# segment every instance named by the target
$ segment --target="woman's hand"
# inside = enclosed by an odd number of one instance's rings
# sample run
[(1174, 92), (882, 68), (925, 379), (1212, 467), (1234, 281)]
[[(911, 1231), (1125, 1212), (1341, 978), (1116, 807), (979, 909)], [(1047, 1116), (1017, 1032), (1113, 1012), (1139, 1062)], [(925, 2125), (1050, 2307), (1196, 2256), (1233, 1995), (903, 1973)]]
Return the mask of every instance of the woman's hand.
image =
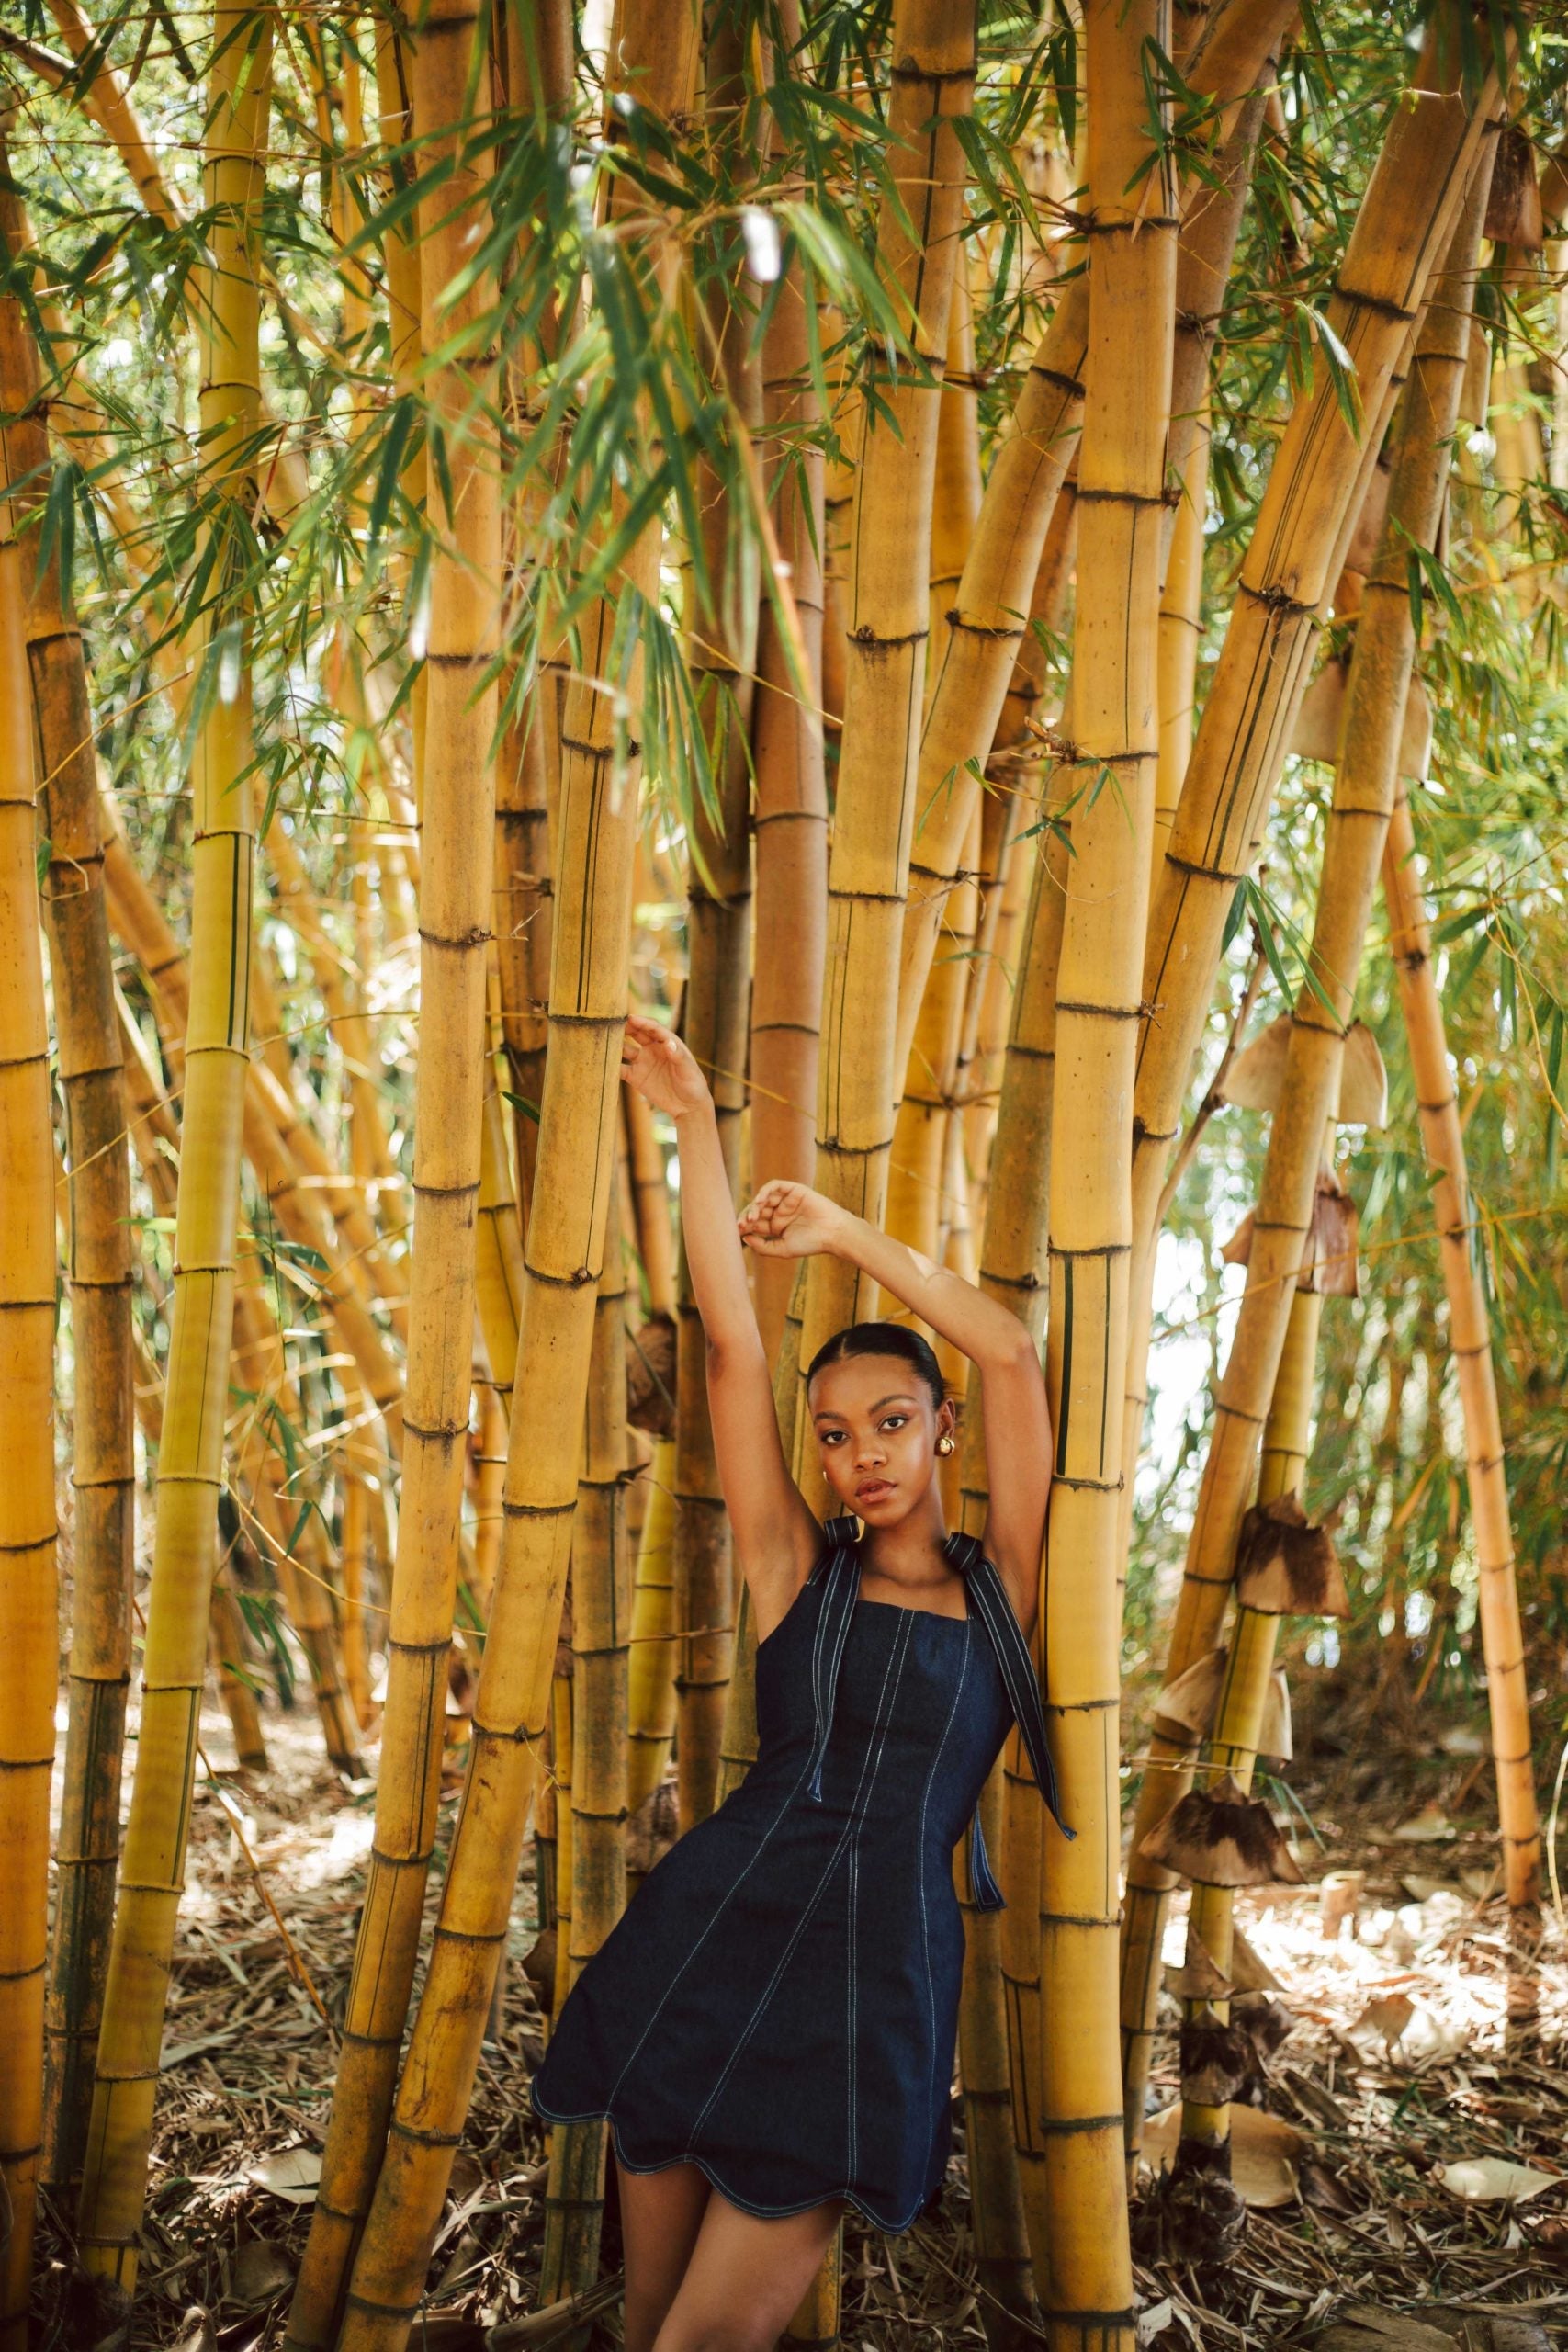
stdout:
[(686, 1046), (665, 1026), (639, 1013), (627, 1013), (622, 1045), (621, 1076), (655, 1107), (675, 1116), (711, 1107), (711, 1092), (699, 1067)]
[(835, 1253), (850, 1222), (847, 1212), (813, 1189), (797, 1182), (775, 1179), (763, 1185), (739, 1217), (738, 1227), (742, 1243), (757, 1254), (776, 1258), (798, 1258), (821, 1253)]

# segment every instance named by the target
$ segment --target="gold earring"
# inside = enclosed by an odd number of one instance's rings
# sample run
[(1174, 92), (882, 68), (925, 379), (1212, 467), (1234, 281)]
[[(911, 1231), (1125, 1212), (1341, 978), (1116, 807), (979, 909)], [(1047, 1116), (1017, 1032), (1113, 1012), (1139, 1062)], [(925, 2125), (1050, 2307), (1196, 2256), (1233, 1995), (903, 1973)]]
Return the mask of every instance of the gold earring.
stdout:
[(938, 1440), (937, 1450), (942, 1455), (952, 1455), (955, 1449), (955, 1442), (950, 1434), (944, 1434)]

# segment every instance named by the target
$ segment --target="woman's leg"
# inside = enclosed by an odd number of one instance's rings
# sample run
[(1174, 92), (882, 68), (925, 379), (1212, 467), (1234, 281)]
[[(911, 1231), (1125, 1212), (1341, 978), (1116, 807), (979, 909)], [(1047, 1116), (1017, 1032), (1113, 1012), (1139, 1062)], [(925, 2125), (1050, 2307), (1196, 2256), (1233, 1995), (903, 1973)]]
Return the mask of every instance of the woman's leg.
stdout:
[(711, 2190), (706, 2177), (695, 2165), (678, 2164), (655, 2172), (631, 2173), (615, 2158), (619, 2190), (626, 2279), (624, 2328), (626, 2352), (652, 2352), (659, 2330), (676, 2296), (701, 2225)]
[(676, 2297), (658, 2334), (652, 2352), (773, 2352), (815, 2276), (840, 2221), (844, 2200), (836, 2198), (784, 2219), (766, 2220), (747, 2213), (713, 2188)]

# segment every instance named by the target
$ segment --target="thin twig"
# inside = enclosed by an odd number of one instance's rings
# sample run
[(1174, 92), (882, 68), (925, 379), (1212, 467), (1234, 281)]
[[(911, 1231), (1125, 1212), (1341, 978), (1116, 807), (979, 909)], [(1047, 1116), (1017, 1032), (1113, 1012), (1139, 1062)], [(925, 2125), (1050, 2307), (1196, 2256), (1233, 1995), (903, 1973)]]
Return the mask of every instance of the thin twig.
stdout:
[(290, 1975), (302, 1986), (324, 2024), (331, 2029), (333, 2021), (315, 1986), (303, 1958), (294, 1941), (266, 1884), (263, 1871), (245, 1837), (243, 1815), (234, 1801), (220, 1782), (199, 1740), (196, 1750), (206, 1770), (210, 1790), (224, 1811), (258, 1891), (282, 1939)]

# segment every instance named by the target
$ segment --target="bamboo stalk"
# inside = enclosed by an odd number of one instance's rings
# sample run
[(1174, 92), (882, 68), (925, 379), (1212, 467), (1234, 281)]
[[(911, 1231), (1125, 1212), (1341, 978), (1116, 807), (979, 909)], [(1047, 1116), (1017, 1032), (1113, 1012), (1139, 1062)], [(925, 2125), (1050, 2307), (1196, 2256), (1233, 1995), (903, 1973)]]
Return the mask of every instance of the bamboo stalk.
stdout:
[(342, 1514), (339, 1551), (343, 1582), (342, 1643), (344, 1681), (360, 1731), (369, 1731), (378, 1713), (371, 1699), (366, 1637), (366, 1607), (373, 1550), (369, 1490), (362, 1478), (347, 1472), (341, 1481)]
[(434, 555), (421, 766), (421, 1047), (415, 1098), (415, 1221), (403, 1464), (377, 1821), (318, 2202), (290, 2312), (286, 2344), (299, 2347), (329, 2345), (337, 2332), (355, 2253), (382, 2161), (416, 1956), (438, 1799), (446, 1662), (454, 1611), (475, 1307), (475, 1222), (480, 1193), (486, 1049), (486, 967), (493, 865), (496, 687), (487, 675), (498, 643), (502, 540), (494, 419), (499, 365), (489, 347), (491, 290), (482, 276), (457, 290), (493, 171), (493, 150), (461, 127), (489, 101), (470, 93), (478, 22), (463, 0), (435, 0), (405, 62), (423, 173), (439, 159), (445, 177), (420, 200), (420, 337), (423, 353), (442, 356), (424, 378), (429, 433), (443, 457), (429, 471)]
[(1495, 1765), (1506, 1894), (1511, 1906), (1524, 1910), (1539, 1900), (1541, 1845), (1531, 1754), (1528, 1690), (1503, 1440), (1487, 1308), (1477, 1268), (1461, 1121), (1432, 959), (1431, 937), (1407, 796), (1401, 784), (1382, 854), (1382, 878), (1426, 1157), (1435, 1175), (1433, 1204), (1465, 1432), (1470, 1500), (1477, 1558), (1479, 1609)]
[[(502, 690), (502, 735), (497, 772), (495, 870), (497, 957), (503, 1038), (513, 1092), (532, 1109), (513, 1108), (518, 1193), (525, 1225), (531, 1201), (547, 1035), (552, 933), (551, 822), (558, 795), (560, 710), (556, 672), (547, 659), (540, 663), (533, 691), (522, 697), (513, 675)], [(572, 18), (570, 0), (547, 0), (547, 5), (505, 9), (502, 41), (509, 110), (570, 119), (574, 100)], [(548, 490), (544, 469), (530, 469), (504, 516), (508, 596), (520, 599), (531, 592), (539, 513)], [(530, 336), (508, 356), (506, 394), (514, 447), (539, 425), (537, 372), (546, 354)], [(558, 349), (562, 321), (546, 320), (542, 338), (549, 350)], [(518, 240), (521, 262), (532, 232), (526, 227)]]
[[(829, 925), (817, 1130), (817, 1186), (874, 1224), (880, 1222), (897, 1082), (898, 953), (914, 824), (927, 632), (931, 502), (951, 294), (966, 168), (954, 121), (970, 112), (976, 60), (973, 0), (896, 0), (892, 23), (888, 164), (893, 185), (880, 204), (877, 231), (877, 270), (905, 320), (914, 363), (876, 379), (877, 413), (863, 417), (845, 658), (845, 702), (829, 881)], [(801, 1366), (834, 1330), (854, 1320), (860, 1279), (844, 1261), (819, 1257), (808, 1266)], [(807, 1421), (798, 1417), (797, 1452)]]
[[(1445, 277), (1434, 296), (1405, 402), (1390, 512), (1399, 520), (1386, 528), (1359, 625), (1344, 747), (1337, 775), (1311, 951), (1314, 984), (1303, 985), (1294, 1010), (1280, 1106), (1271, 1127), (1241, 1313), (1216, 1400), (1216, 1426), (1201, 1484), (1168, 1664), (1168, 1682), (1214, 1645), (1290, 1310), (1290, 1297), (1312, 1216), (1321, 1136), (1336, 1098), (1370, 906), (1392, 807), (1415, 643), (1406, 571), (1409, 543), (1434, 544), (1467, 349), (1478, 214), (1475, 189), (1490, 173), (1491, 138), (1479, 149), (1479, 131), (1468, 157)], [(1186, 1790), (1188, 1760), (1156, 1736), (1140, 1793), (1129, 1871), (1122, 1966), (1123, 2049), (1129, 2155), (1140, 2139), (1168, 1873), (1139, 1854), (1142, 1841)]]
[[(1199, 1770), (1215, 1775), (1228, 1772), (1244, 1792), (1252, 1786), (1273, 1675), (1280, 1615), (1238, 1603), (1231, 1626), (1227, 1656), (1212, 1736), (1205, 1744)], [(1308, 1457), (1322, 1298), (1316, 1288), (1303, 1283), (1291, 1291), (1287, 1327), (1263, 1437), (1257, 1499), (1259, 1506), (1299, 1493)], [(1228, 2179), (1230, 2173), (1230, 2108), (1198, 2101), (1185, 2080), (1177, 2171)], [(1186, 1959), (1189, 1970), (1204, 1953), (1223, 1978), (1229, 1978), (1234, 1952), (1234, 1889), (1194, 1882), (1188, 1924)], [(1229, 1998), (1187, 2002), (1188, 2023), (1211, 2015), (1221, 2025), (1230, 2022)]]
[(1052, 1309), (1046, 1362), (1055, 1441), (1044, 1590), (1046, 1690), (1073, 1844), (1046, 1822), (1041, 1989), (1047, 2020), (1073, 2018), (1073, 2032), (1046, 2035), (1039, 2086), (1051, 2257), (1045, 2307), (1053, 2352), (1134, 2345), (1133, 2291), (1122, 2165), (1116, 1986), (1119, 1884), (1120, 1489), (1131, 1226), (1132, 1094), (1158, 750), (1156, 658), (1179, 223), (1169, 162), (1151, 134), (1144, 53), (1166, 31), (1160, 0), (1098, 0), (1086, 9), (1089, 218), (1089, 323), (1078, 481), (1078, 548), (1071, 729), (1079, 786), (1058, 969), (1050, 1209)]
[[(750, 1003), (751, 909), (749, 734), (758, 616), (758, 582), (746, 540), (737, 540), (726, 486), (705, 454), (694, 468), (707, 595), (688, 579), (685, 662), (713, 784), (714, 804), (698, 793), (689, 818), (687, 876), (687, 977), (681, 1018), (683, 1039), (709, 1080), (732, 1199), (739, 1186)], [(695, 1303), (682, 1230), (676, 1270), (678, 1344), (673, 1580), (678, 1646), (675, 1679), (679, 1821), (682, 1831), (712, 1812), (716, 1804), (726, 1690), (731, 1671), (734, 1607), (729, 1529), (714, 1448), (707, 1394), (706, 1340)], [(709, 137), (732, 165), (743, 86), (739, 27), (720, 11), (706, 23), (704, 99)], [(725, 287), (710, 290), (710, 335), (742, 418), (756, 398), (752, 372), (744, 360), (740, 315)]]
[[(1029, 874), (1029, 891), (1003, 1070), (980, 1259), (979, 1285), (1025, 1323), (1038, 1346), (1043, 1339), (1048, 1263), (1046, 1224), (1053, 1123), (1056, 977), (1066, 902), (1066, 848), (1060, 833), (1050, 831), (1022, 842), (1020, 862)], [(1012, 2146), (1037, 2293), (1049, 2270), (1043, 2138), (1033, 2091), (1041, 2065), (1041, 1905), (1043, 1815), (1021, 1734), (1013, 1727), (998, 1761), (1003, 1794), (1001, 1882), (1009, 1899), (1002, 1917), (995, 1997), (1002, 2003), (1010, 2063), (1011, 2112), (1009, 2138), (979, 2152), (991, 2193), (986, 2260), (1000, 2267), (1004, 2287), (1021, 2253), (1010, 2225), (1005, 2148)], [(964, 1418), (961, 1455), (961, 1525), (971, 1532), (983, 1528), (989, 1498), (982, 1410), (977, 1398)], [(1039, 1613), (1035, 1643), (1037, 1668), (1043, 1665), (1043, 1612)]]
[[(675, 1720), (672, 1555), (674, 1452), (672, 1440), (658, 1442), (649, 1472), (649, 1491), (638, 1545), (632, 1621), (628, 1693), (628, 1810), (635, 1813), (665, 1777)], [(732, 1666), (729, 1704), (733, 1704), (735, 1669)]]
[(38, 2177), (43, 2130), (46, 1935), (51, 1793), (57, 1674), (57, 1537), (53, 1452), (53, 1360), (55, 1320), (54, 1170), (48, 1038), (38, 904), (34, 755), (24, 601), (34, 549), (17, 542), (22, 516), (10, 492), (28, 463), (8, 424), (0, 426), (0, 1434), (6, 1471), (0, 1482), (0, 1649), (5, 1679), (0, 1721), (0, 2189), (11, 2225), (0, 2250), (0, 2347), (27, 2352)]
[[(176, 1206), (179, 1131), (141, 1034), (116, 982), (114, 992), (130, 1134), (158, 1214), (172, 1216)], [(234, 1742), (240, 1770), (265, 1774), (269, 1764), (254, 1691), (241, 1669), (245, 1649), (243, 1620), (231, 1577), (238, 1536), (228, 1543), (215, 1568), (209, 1623), (209, 1655)], [(133, 1407), (151, 1455), (161, 1446), (163, 1429), (163, 1381), (133, 1318), (130, 1330)]]
[(231, 1726), (238, 1769), (244, 1772), (264, 1774), (270, 1769), (254, 1690), (241, 1670), (244, 1652), (243, 1620), (234, 1590), (228, 1580), (228, 1558), (220, 1563), (214, 1581), (210, 1625), (210, 1650), (220, 1695)]
[[(43, 2180), (70, 2182), (80, 2169), (113, 1912), (119, 1832), (119, 1783), (130, 1665), (130, 1609), (134, 1511), (134, 1425), (130, 1345), (131, 1277), (129, 1155), (98, 824), (95, 739), (79, 624), (56, 552), (42, 571), (31, 560), (23, 566), (23, 616), (49, 862), (45, 898), (69, 1159), (68, 1285), (72, 1323), (73, 1544), (70, 1710), (57, 1854), (57, 1924), (50, 1952)], [(0, 398), (8, 478), (31, 477), (16, 518), (38, 523), (50, 481), (48, 437), (37, 353), (17, 297), (0, 298)], [(27, 239), (19, 201), (0, 196), (0, 232), (14, 254)]]
[(675, 1249), (670, 1211), (669, 1190), (662, 1152), (654, 1129), (650, 1105), (634, 1090), (626, 1090), (622, 1097), (630, 1187), (649, 1317), (675, 1313)]
[(273, 1564), (291, 1623), (305, 1652), (330, 1762), (351, 1780), (365, 1775), (355, 1727), (344, 1698), (338, 1639), (330, 1588), (330, 1560), (316, 1514), (301, 1510), (308, 1498), (294, 1484), (294, 1468), (278, 1437), (277, 1420), (303, 1437), (306, 1425), (301, 1401), (288, 1367), (282, 1337), (266, 1296), (265, 1275), (254, 1240), (240, 1244), (236, 1268), (233, 1361), (234, 1385), (250, 1402), (243, 1411), (233, 1454), (274, 1552)]
[[(632, 1566), (626, 1525), (625, 1279), (618, 1248), (606, 1247), (595, 1306), (584, 1452), (571, 1557), (572, 1736), (570, 1919), (564, 1938), (568, 1967), (559, 1996), (563, 1998), (625, 1912), (627, 1895), (628, 1668)], [(543, 2302), (592, 2287), (598, 2269), (606, 2143), (605, 2131), (596, 2123), (552, 2129), (539, 2293)]]
[[(174, 1318), (158, 1472), (157, 1523), (145, 1643), (138, 1755), (99, 2040), (96, 2079), (79, 2209), (78, 2243), (84, 2266), (115, 2302), (128, 2298), (135, 2280), (169, 1963), (182, 1883), (217, 1535), (216, 1515), (232, 1314), (240, 1151), (248, 1043), (248, 979), (254, 830), (249, 667), (242, 655), (231, 700), (214, 694), (195, 744), (191, 989), (176, 1222)], [(247, 510), (257, 496), (253, 467), (260, 416), (257, 265), (272, 42), (272, 18), (222, 4), (215, 7), (206, 167), (211, 264), (203, 270), (201, 415), (214, 512), (209, 529), (220, 532), (224, 504)], [(220, 567), (216, 603), (197, 616), (192, 633), (205, 659), (220, 626), (244, 626), (244, 602), (231, 603)]]
[[(1056, 500), (1077, 447), (1089, 326), (1089, 283), (1083, 275), (1068, 283), (1032, 358), (1010, 425), (994, 461), (952, 610), (943, 616), (932, 659), (934, 684), (921, 741), (908, 903), (901, 945), (897, 1071), (906, 1065), (945, 896), (955, 876), (975, 793), (977, 765), (988, 756)], [(1206, 95), (1238, 96), (1251, 89), (1294, 10), (1294, 0), (1231, 0), (1190, 69), (1191, 87)], [(1225, 203), (1205, 176), (1195, 175), (1187, 201), (1188, 235), (1196, 252), (1203, 253), (1225, 217)], [(1186, 390), (1173, 396), (1173, 463), (1183, 464)], [(1206, 365), (1207, 344), (1199, 316), (1184, 328)], [(1184, 293), (1196, 292), (1191, 271)]]
[(327, 931), (297, 839), (276, 818), (265, 835), (265, 851), (273, 869), (279, 905), (305, 947), (328, 1014), (328, 1027), (343, 1057), (352, 1108), (352, 1148), (355, 1169), (362, 1166), (376, 1182), (378, 1204), (401, 1222), (400, 1188), (382, 1113), (378, 1052), (375, 1047), (370, 1023), (351, 983), (349, 962)]
[[(185, 225), (182, 210), (161, 171), (152, 144), (96, 28), (90, 24), (72, 0), (50, 0), (51, 9), (72, 53), (70, 62), (37, 45), (6, 34), (5, 43), (53, 89), (69, 86), (87, 116), (98, 125), (117, 152), (151, 217), (168, 229)], [(281, 524), (303, 503), (309, 492), (304, 462), (299, 452), (285, 446), (282, 424), (268, 410), (264, 394), (258, 422), (268, 425), (273, 445), (257, 465), (259, 499)], [(78, 70), (90, 56), (93, 71), (83, 82)]]
[[(384, 1257), (357, 1186), (344, 1183), (291, 1093), (264, 1064), (250, 1063), (246, 1080), (243, 1139), (259, 1183), (272, 1199), (291, 1239), (302, 1242), (322, 1261), (319, 1278), (344, 1341), (389, 1421), (389, 1437), (397, 1445), (402, 1379), (366, 1305), (372, 1293), (386, 1300), (394, 1329), (407, 1328), (407, 1302)], [(146, 975), (165, 1054), (176, 1072), (181, 1067), (192, 979), (186, 957), (133, 860), (112, 801), (103, 795), (105, 876), (110, 919), (115, 933), (141, 963)], [(338, 1226), (343, 1247), (329, 1233), (322, 1202)]]
[(495, 1054), (487, 1049), (483, 1057), (484, 1085), (476, 1230), (476, 1292), (491, 1389), (504, 1417), (509, 1415), (515, 1371), (523, 1273), (523, 1249), (517, 1204), (513, 1193), (505, 1124), (498, 1088)]
[[(973, 1215), (984, 1234), (1008, 1046), (1015, 1027), (1017, 1002), (1014, 976), (1027, 934), (1026, 917), (1034, 888), (1035, 851), (1022, 846), (1044, 812), (1046, 640), (1060, 629), (1066, 605), (1077, 541), (1077, 481), (1070, 475), (1057, 499), (1032, 600), (1030, 630), (1019, 650), (987, 774), (996, 787), (996, 819), (1012, 844), (981, 858), (987, 873), (1005, 855), (1005, 869), (994, 895), (994, 923), (987, 933), (982, 918), (983, 961), (976, 970), (975, 1031), (964, 1123)], [(1032, 1114), (1048, 1126), (1051, 1072), (1045, 1069), (1041, 1100)], [(1043, 1190), (1037, 1203), (1043, 1250), (1046, 1200)], [(1053, 983), (1058, 934), (1051, 949)]]
[[(979, 918), (979, 893), (975, 881), (980, 855), (980, 808), (974, 807), (969, 845), (970, 878), (949, 893), (939, 937), (939, 950), (925, 989), (896, 1121), (886, 1216), (887, 1231), (939, 1263), (942, 1256), (942, 1231), (949, 1204), (944, 1183), (950, 1127), (958, 1125), (956, 1086), (972, 958)], [(938, 1351), (946, 1379), (962, 1378), (967, 1363), (952, 1351)]]
[[(753, 1189), (774, 1178), (809, 1182), (813, 1176), (826, 913), (827, 801), (822, 717), (824, 459), (812, 436), (822, 420), (808, 372), (808, 345), (799, 256), (792, 252), (763, 331), (761, 362), (764, 464), (780, 554), (789, 574), (774, 590), (791, 598), (809, 672), (804, 682), (793, 679), (774, 597), (764, 583), (760, 604), (752, 728), (755, 773), (755, 942), (750, 1032), (750, 1179)], [(761, 1259), (751, 1269), (759, 1323), (771, 1364), (778, 1356), (793, 1273), (786, 1261)], [(800, 37), (799, 0), (782, 0), (779, 27), (792, 49)]]
[[(969, 255), (974, 248), (962, 245), (954, 271), (949, 311), (946, 360), (938, 416), (937, 457), (933, 485), (930, 568), (929, 643), (940, 645), (942, 622), (956, 595), (976, 528), (983, 494)], [(934, 682), (934, 673), (928, 671), (927, 693)]]
[[(1435, 87), (1438, 40), (1430, 32), (1408, 102), (1396, 109), (1358, 215), (1327, 315), (1329, 331), (1348, 354), (1361, 424), (1354, 428), (1344, 413), (1335, 368), (1320, 357), (1307, 395), (1293, 411), (1273, 465), (1238, 584), (1237, 598), (1196, 739), (1151, 911), (1142, 995), (1152, 1010), (1139, 1040), (1134, 1168), (1134, 1230), (1140, 1259), (1153, 1249), (1153, 1221), (1194, 1054), (1205, 1020), (1225, 921), (1238, 883), (1250, 871), (1311, 665), (1321, 624), (1359, 506), (1357, 492), (1374, 463), (1391, 389), (1455, 217), (1498, 85), (1495, 69), (1473, 101), (1454, 88)], [(1442, 16), (1445, 55), (1459, 48), (1450, 17)]]
[[(550, 1688), (577, 1493), (594, 1305), (614, 1184), (618, 1058), (626, 1000), (637, 804), (636, 767), (620, 756), (609, 682), (616, 670), (615, 605), (600, 597), (581, 618), (581, 670), (573, 673), (564, 714), (550, 1022), (535, 1192), (528, 1228), (518, 1369), (509, 1446), (502, 1555), (475, 1707), (468, 1778), (425, 1981), (378, 2178), (353, 2274), (337, 2352), (400, 2352), (421, 2293), (457, 2139), (466, 2115), (510, 1909)], [(694, 104), (698, 22), (688, 0), (620, 11), (612, 51), (617, 81), (680, 133)], [(646, 600), (656, 591), (661, 537), (656, 525), (641, 532), (626, 558), (627, 583)], [(640, 647), (632, 643), (624, 689), (635, 708), (640, 687)]]
[[(1203, 522), (1208, 502), (1209, 406), (1212, 364), (1242, 216), (1266, 115), (1266, 93), (1277, 76), (1277, 59), (1267, 54), (1213, 166), (1214, 179), (1194, 189), (1185, 214), (1179, 254), (1169, 469), (1181, 484), (1180, 502), (1170, 523), (1162, 590), (1159, 648), (1160, 753), (1152, 854), (1152, 887), (1157, 887), (1191, 752), (1197, 656), (1201, 623)], [(1146, 1416), (1155, 1255), (1135, 1219), (1130, 1286), (1127, 1391), (1123, 1413), (1122, 1575), (1131, 1542), (1135, 1478)], [(1224, 43), (1225, 17), (1213, 28), (1209, 47)]]

